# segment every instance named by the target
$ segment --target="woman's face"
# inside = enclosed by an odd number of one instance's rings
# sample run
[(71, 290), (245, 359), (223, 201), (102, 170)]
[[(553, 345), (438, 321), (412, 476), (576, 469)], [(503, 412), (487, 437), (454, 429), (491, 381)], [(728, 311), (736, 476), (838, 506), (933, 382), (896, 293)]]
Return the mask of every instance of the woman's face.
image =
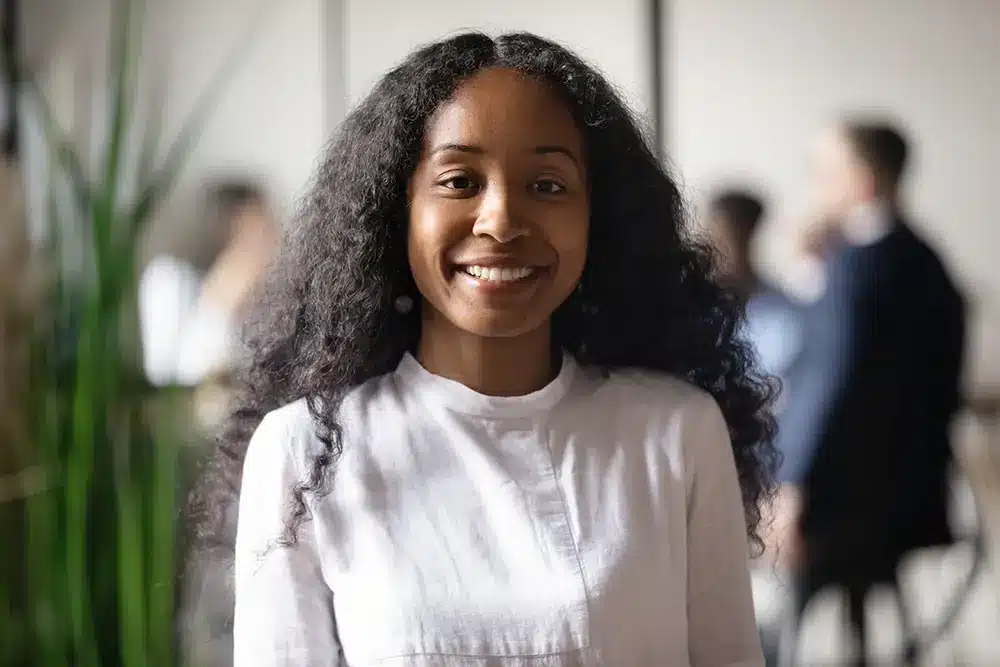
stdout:
[(555, 93), (541, 83), (510, 70), (486, 70), (463, 84), (429, 121), (419, 162), (411, 180), (408, 253), (412, 274), (425, 302), (425, 327), (436, 321), (482, 337), (514, 337), (540, 328), (574, 289), (584, 269), (588, 238), (589, 202), (582, 136), (569, 112)]

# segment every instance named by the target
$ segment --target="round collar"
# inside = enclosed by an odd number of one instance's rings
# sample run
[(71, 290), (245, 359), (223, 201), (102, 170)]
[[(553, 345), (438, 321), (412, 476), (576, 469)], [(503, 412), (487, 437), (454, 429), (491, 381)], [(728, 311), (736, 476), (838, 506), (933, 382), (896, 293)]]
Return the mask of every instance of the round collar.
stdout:
[(451, 411), (488, 418), (502, 419), (507, 418), (529, 417), (552, 409), (566, 394), (578, 370), (577, 363), (570, 354), (564, 352), (560, 371), (553, 380), (539, 390), (520, 396), (492, 396), (479, 393), (456, 381), (432, 373), (423, 367), (411, 353), (407, 352), (400, 361), (395, 374), (409, 390), (419, 392), (421, 400), (433, 403)]

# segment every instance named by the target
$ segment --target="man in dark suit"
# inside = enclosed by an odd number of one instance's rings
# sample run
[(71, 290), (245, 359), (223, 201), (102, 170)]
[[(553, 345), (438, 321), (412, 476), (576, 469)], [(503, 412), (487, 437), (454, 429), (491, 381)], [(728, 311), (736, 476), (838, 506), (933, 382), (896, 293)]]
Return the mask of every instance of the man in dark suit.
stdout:
[(847, 590), (851, 622), (862, 643), (859, 664), (865, 664), (864, 597), (874, 583), (895, 584), (899, 558), (913, 549), (949, 543), (951, 537), (947, 521), (948, 471), (951, 455), (948, 430), (960, 403), (960, 380), (965, 334), (965, 304), (938, 256), (912, 229), (901, 209), (898, 190), (907, 162), (907, 144), (901, 133), (886, 123), (846, 122), (826, 134), (820, 143), (814, 177), (823, 213), (836, 223), (836, 241), (826, 249), (826, 286), (824, 294), (805, 314), (802, 357), (780, 426), (779, 444), (783, 451), (794, 452), (781, 474), (785, 485), (779, 497), (796, 508), (797, 550), (792, 563), (796, 578), (796, 620), (811, 597), (825, 585), (838, 585)]

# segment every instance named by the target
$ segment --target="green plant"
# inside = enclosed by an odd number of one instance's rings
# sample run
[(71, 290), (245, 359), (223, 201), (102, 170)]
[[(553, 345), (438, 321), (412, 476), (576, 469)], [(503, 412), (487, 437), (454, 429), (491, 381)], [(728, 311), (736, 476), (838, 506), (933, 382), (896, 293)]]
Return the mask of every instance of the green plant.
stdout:
[[(137, 246), (148, 223), (172, 187), (237, 58), (237, 50), (208, 87), (172, 145), (158, 162), (156, 133), (146, 132), (139, 160), (138, 187), (130, 197), (123, 186), (127, 149), (138, 141), (134, 114), (141, 5), (134, 0), (116, 0), (112, 17), (107, 138), (98, 174), (87, 173), (78, 150), (58, 125), (46, 98), (32, 76), (26, 73), (20, 79), (38, 111), (51, 156), (48, 238), (38, 254), (50, 273), (28, 346), (30, 375), (23, 418), (25, 433), (17, 459), (42, 474), (43, 484), (21, 501), (25, 520), (25, 581), (2, 593), (11, 600), (7, 641), (0, 657), (12, 664), (97, 667), (116, 665), (146, 667), (176, 664), (174, 614), (179, 500), (177, 496), (179, 449), (169, 420), (152, 422), (153, 393), (138, 370), (136, 323)], [(63, 268), (68, 244), (67, 229), (82, 241), (83, 272)], [(60, 183), (68, 184), (68, 202), (59, 197)]]

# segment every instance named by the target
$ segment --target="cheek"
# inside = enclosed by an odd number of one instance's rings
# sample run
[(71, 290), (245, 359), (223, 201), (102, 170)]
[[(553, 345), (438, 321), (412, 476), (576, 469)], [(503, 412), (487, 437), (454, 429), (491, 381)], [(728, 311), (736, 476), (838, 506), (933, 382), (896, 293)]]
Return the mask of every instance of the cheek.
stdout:
[(566, 280), (575, 283), (582, 273), (586, 260), (589, 237), (589, 209), (581, 208), (570, 217), (559, 220), (551, 226), (550, 239), (559, 256), (560, 272)]
[(844, 186), (843, 180), (836, 173), (829, 173), (820, 183), (820, 191), (828, 201), (835, 202), (843, 196)]
[(425, 281), (438, 272), (442, 261), (448, 249), (456, 244), (462, 237), (461, 217), (448, 202), (431, 204), (415, 200), (411, 205), (408, 228), (408, 254), (411, 270), (418, 283)]

